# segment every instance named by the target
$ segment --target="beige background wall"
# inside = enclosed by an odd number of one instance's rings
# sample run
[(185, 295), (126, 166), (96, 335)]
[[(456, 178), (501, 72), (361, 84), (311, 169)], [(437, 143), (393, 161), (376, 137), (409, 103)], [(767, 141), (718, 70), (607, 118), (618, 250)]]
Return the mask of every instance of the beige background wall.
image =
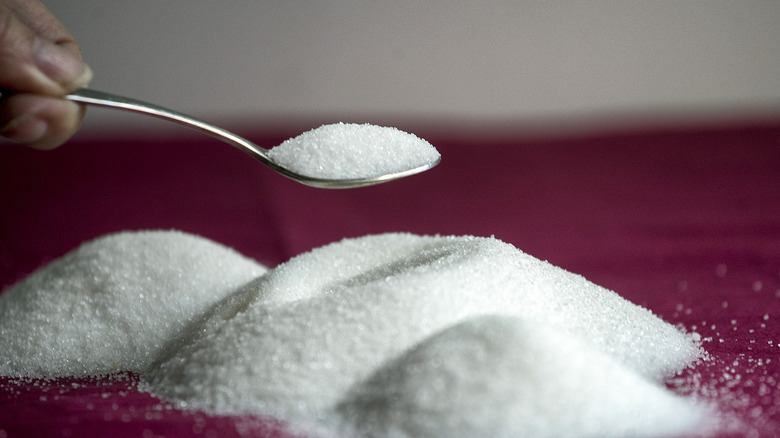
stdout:
[[(742, 117), (780, 115), (780, 1), (492, 1), (396, 0), (392, 1), (148, 0), (51, 0), (46, 3), (81, 41), (85, 58), (95, 72), (93, 87), (146, 99), (227, 124), (258, 123), (302, 119), (393, 122), (410, 125), (435, 122), (445, 126), (490, 129), (503, 126), (537, 129), (551, 126), (586, 127), (642, 121), (676, 122), (683, 118), (695, 120)], [(104, 110), (90, 111), (88, 129), (139, 122)]]

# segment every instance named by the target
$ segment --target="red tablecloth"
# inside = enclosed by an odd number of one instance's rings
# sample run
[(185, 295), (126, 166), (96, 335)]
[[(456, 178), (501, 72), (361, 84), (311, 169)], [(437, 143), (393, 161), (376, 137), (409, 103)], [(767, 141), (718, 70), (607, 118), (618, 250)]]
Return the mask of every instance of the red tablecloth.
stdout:
[[(721, 390), (727, 408), (751, 425), (749, 430), (724, 436), (780, 435), (780, 161), (780, 122), (750, 126), (655, 130), (550, 140), (456, 138), (446, 134), (427, 136), (443, 155), (441, 166), (421, 175), (377, 187), (340, 191), (307, 188), (279, 176), (234, 149), (203, 136), (144, 141), (126, 135), (109, 139), (77, 139), (56, 151), (44, 152), (0, 146), (0, 287), (6, 287), (43, 264), (94, 237), (121, 230), (178, 229), (213, 239), (271, 266), (306, 250), (347, 237), (392, 231), (432, 234), (494, 235), (532, 255), (579, 274), (648, 308), (668, 321), (696, 329), (707, 341), (704, 345), (716, 360), (696, 370), (710, 387)], [(168, 409), (158, 400), (136, 390), (132, 375), (124, 382), (85, 381), (21, 382), (0, 378), (0, 438), (31, 436), (108, 436), (123, 437), (232, 436), (268, 437), (285, 435), (276, 422), (220, 418)], [(270, 147), (297, 133), (282, 130), (246, 136)]]

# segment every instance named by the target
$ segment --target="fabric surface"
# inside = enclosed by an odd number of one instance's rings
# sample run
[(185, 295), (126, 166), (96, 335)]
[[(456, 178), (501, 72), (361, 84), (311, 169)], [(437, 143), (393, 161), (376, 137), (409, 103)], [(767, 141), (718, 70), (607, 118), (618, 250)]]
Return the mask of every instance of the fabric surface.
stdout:
[[(271, 267), (305, 251), (344, 238), (393, 231), (429, 234), (495, 236), (530, 254), (581, 275), (649, 309), (667, 321), (699, 332), (714, 360), (687, 372), (669, 386), (680, 392), (697, 392), (721, 404), (721, 408), (746, 424), (738, 430), (724, 431), (720, 436), (772, 436), (780, 434), (780, 182), (780, 121), (761, 125), (651, 130), (562, 139), (458, 138), (446, 134), (426, 136), (442, 153), (441, 165), (423, 174), (376, 187), (335, 191), (307, 188), (280, 176), (232, 148), (205, 137), (189, 136), (152, 140), (126, 136), (108, 139), (77, 139), (55, 151), (43, 152), (0, 146), (0, 288), (6, 288), (34, 270), (89, 239), (120, 230), (178, 229), (215, 240)], [(232, 436), (285, 437), (284, 427), (271, 419), (215, 417), (171, 409), (157, 399), (134, 388), (135, 376), (112, 382), (64, 379), (48, 382), (0, 378), (0, 438), (35, 436), (108, 436), (123, 437)], [(268, 148), (298, 133), (281, 130), (246, 136)], [(691, 390), (688, 384), (699, 375), (701, 385)]]

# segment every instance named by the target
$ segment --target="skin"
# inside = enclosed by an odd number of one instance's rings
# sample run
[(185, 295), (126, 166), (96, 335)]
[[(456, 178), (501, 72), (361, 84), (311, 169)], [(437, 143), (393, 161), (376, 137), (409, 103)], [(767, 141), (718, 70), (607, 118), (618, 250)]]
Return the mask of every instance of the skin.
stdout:
[(91, 70), (83, 63), (79, 47), (74, 38), (39, 0), (0, 0), (0, 102), (0, 137), (38, 149), (51, 149), (67, 141), (78, 129), (85, 112), (84, 106), (60, 98), (79, 87), (85, 87), (91, 78)]

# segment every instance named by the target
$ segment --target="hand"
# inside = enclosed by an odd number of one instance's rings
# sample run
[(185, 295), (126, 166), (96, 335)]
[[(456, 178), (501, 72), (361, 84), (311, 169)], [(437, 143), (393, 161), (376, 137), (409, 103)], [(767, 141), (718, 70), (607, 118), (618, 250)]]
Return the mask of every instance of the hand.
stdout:
[(73, 37), (39, 0), (0, 0), (0, 94), (0, 136), (40, 149), (51, 149), (63, 143), (77, 131), (84, 114), (84, 107), (60, 98), (77, 88), (85, 87), (91, 78), (91, 71), (82, 61), (78, 45)]

